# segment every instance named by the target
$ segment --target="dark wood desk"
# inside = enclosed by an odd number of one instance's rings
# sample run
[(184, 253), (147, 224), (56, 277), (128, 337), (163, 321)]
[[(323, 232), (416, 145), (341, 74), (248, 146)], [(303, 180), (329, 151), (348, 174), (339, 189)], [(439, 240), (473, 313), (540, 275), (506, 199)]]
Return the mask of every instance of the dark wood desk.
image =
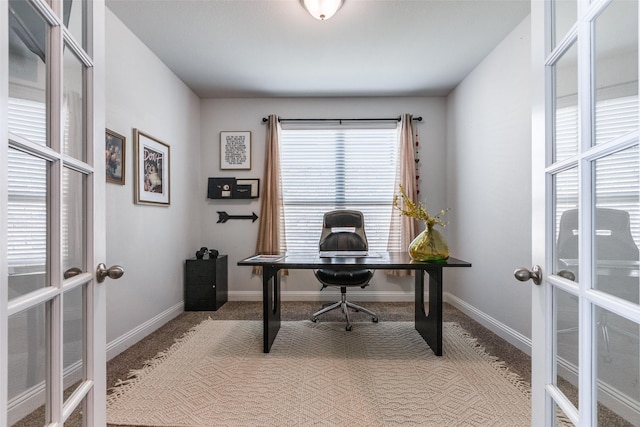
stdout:
[[(283, 269), (315, 269), (333, 267), (348, 269), (401, 270), (415, 270), (415, 327), (436, 355), (442, 356), (442, 329), (443, 269), (453, 267), (471, 267), (471, 263), (453, 258), (440, 262), (417, 262), (412, 260), (406, 252), (390, 253), (382, 252), (368, 257), (355, 257), (321, 258), (318, 253), (287, 254), (279, 259), (260, 258), (253, 256), (237, 262), (239, 266), (261, 266), (263, 270), (263, 351), (268, 353), (279, 330), (281, 322), (280, 276), (279, 271)], [(424, 297), (424, 273), (429, 274), (429, 314), (425, 314)]]

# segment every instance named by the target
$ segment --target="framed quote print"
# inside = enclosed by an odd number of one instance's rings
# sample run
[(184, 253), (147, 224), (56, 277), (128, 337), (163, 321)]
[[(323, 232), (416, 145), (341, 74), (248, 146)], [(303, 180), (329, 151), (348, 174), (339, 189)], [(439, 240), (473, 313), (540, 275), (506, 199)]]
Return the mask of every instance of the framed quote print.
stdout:
[(251, 132), (247, 131), (224, 131), (220, 133), (220, 170), (251, 170)]
[(135, 203), (139, 204), (170, 205), (170, 146), (155, 138), (137, 129), (134, 129), (135, 177)]

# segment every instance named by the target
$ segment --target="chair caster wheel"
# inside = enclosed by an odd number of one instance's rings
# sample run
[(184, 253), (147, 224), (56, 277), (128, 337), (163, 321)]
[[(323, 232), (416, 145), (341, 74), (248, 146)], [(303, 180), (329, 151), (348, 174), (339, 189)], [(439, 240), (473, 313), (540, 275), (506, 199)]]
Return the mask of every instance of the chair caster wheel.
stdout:
[(318, 318), (316, 317), (312, 317), (310, 320), (314, 323), (317, 323), (318, 322)]
[(352, 329), (352, 325), (347, 325), (346, 327), (346, 331), (351, 331)]
[(373, 317), (372, 320), (373, 323), (378, 323), (379, 320), (378, 317)]

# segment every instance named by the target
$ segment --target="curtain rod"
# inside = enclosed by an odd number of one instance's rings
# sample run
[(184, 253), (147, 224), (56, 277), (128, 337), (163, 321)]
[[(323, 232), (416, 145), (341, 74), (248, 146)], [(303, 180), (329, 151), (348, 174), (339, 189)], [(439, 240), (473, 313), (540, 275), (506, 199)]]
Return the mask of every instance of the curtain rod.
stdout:
[[(400, 121), (400, 116), (395, 118), (370, 118), (348, 119), (286, 119), (278, 118), (278, 122), (305, 122), (328, 121), (337, 121), (341, 123), (344, 121), (350, 121), (348, 122), (357, 121)], [(414, 117), (413, 120), (416, 121), (422, 121), (422, 116), (418, 117)], [(261, 123), (268, 123), (268, 118), (263, 118)]]

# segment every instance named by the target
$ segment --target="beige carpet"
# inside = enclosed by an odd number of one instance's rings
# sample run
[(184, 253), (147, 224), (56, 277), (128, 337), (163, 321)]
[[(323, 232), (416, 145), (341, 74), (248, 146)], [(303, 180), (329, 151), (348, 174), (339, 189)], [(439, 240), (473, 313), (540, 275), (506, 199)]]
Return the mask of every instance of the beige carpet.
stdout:
[(530, 426), (529, 386), (483, 350), (458, 324), (444, 323), (443, 357), (436, 357), (414, 328), (413, 322), (355, 323), (352, 332), (345, 332), (343, 323), (284, 322), (269, 354), (262, 353), (262, 321), (209, 320), (196, 326), (170, 348), (152, 360), (141, 370), (132, 372), (132, 377), (118, 385), (108, 397), (107, 417), (109, 423), (120, 425), (166, 426), (249, 426), (264, 425), (293, 426), (323, 425), (340, 426)]

